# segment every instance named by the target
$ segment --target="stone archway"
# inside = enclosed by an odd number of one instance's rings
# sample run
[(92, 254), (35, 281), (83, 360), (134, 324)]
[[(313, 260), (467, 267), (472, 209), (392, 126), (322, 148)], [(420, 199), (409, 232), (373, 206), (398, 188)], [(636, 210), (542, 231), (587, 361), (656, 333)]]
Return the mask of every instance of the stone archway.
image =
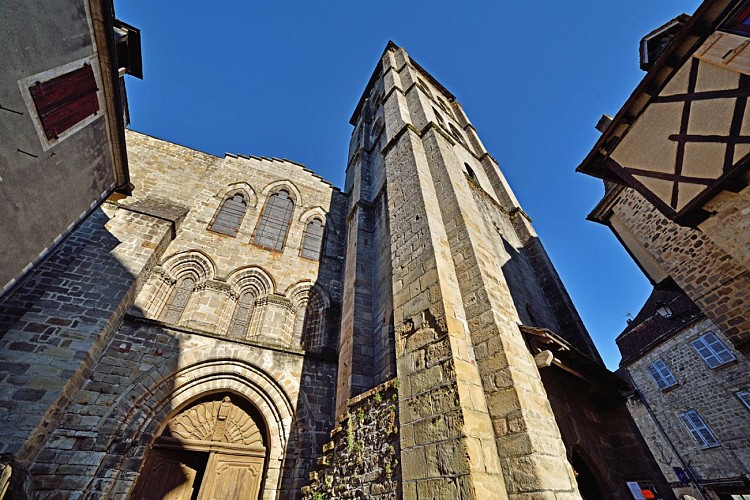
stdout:
[(199, 400), (181, 411), (169, 420), (149, 452), (133, 495), (136, 500), (208, 500), (230, 498), (257, 499), (260, 493), (267, 459), (266, 432), (262, 418), (250, 404), (235, 396), (215, 394)]
[(136, 474), (132, 462), (143, 463), (150, 444), (163, 433), (163, 429), (179, 409), (188, 407), (210, 395), (237, 395), (239, 400), (249, 402), (260, 414), (259, 422), (266, 426), (268, 439), (266, 443), (267, 459), (262, 487), (264, 500), (277, 498), (288, 435), (294, 419), (294, 410), (291, 401), (297, 397), (297, 383), (284, 371), (267, 362), (257, 366), (247, 360), (247, 352), (234, 345), (220, 345), (210, 349), (195, 348), (183, 352), (146, 372), (118, 397), (110, 411), (102, 417), (96, 432), (111, 436), (101, 464), (85, 493), (99, 498), (132, 495)]

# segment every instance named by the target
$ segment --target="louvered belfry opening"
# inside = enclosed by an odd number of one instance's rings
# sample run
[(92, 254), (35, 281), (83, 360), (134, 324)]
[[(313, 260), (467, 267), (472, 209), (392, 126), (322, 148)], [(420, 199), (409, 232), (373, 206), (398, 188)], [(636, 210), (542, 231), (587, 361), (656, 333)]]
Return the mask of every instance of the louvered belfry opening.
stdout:
[(98, 88), (91, 64), (84, 64), (83, 67), (52, 79), (45, 82), (38, 82), (29, 88), (30, 93), (33, 100), (47, 139), (57, 139), (59, 135), (91, 115), (95, 114), (100, 110), (97, 95)]
[(255, 244), (275, 250), (282, 250), (294, 208), (294, 202), (289, 198), (289, 194), (286, 190), (281, 190), (269, 197), (257, 228), (254, 240)]
[(231, 236), (236, 236), (247, 209), (247, 205), (242, 194), (237, 193), (224, 200), (210, 227), (210, 230)]

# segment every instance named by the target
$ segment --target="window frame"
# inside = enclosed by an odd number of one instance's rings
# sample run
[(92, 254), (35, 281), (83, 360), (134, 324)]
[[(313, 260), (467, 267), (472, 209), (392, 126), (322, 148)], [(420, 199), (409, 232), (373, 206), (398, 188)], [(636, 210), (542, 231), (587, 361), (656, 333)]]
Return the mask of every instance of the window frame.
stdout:
[[(710, 369), (716, 369), (736, 361), (736, 356), (731, 351), (714, 332), (708, 332), (689, 342), (698, 355)], [(718, 351), (714, 349), (717, 344), (721, 346), (722, 350)], [(716, 359), (717, 363), (711, 361), (712, 357)], [(708, 356), (704, 355), (705, 351), (709, 351)], [(708, 338), (713, 337), (713, 342)], [(700, 348), (695, 344), (701, 344)], [(724, 353), (730, 357), (723, 356)]]
[[(664, 361), (660, 358), (657, 359), (646, 367), (647, 372), (649, 373), (659, 389), (663, 391), (668, 390), (680, 384)], [(660, 363), (663, 368), (655, 366)], [(667, 376), (663, 375), (666, 370)], [(670, 384), (670, 377), (672, 382)], [(658, 377), (654, 374), (658, 374)]]
[[(247, 214), (249, 206), (246, 193), (240, 191), (236, 191), (224, 196), (223, 200), (216, 211), (207, 228), (209, 231), (229, 237), (236, 237), (240, 230)], [(236, 230), (231, 234), (213, 228), (219, 216), (224, 208), (227, 201), (239, 195), (243, 200), (245, 209), (237, 224)]]
[[(702, 449), (708, 449), (721, 446), (721, 444), (716, 436), (697, 411), (692, 408), (679, 414), (679, 418), (682, 423), (696, 444)], [(714, 441), (706, 440), (706, 434)]]
[[(318, 216), (312, 216), (304, 222), (304, 228), (300, 245), (299, 255), (303, 258), (315, 261), (320, 261), (323, 259), (324, 255), (325, 244), (327, 231), (326, 230), (326, 223), (325, 219)], [(318, 253), (317, 257), (312, 257), (304, 255), (305, 247), (305, 243), (308, 233), (309, 225), (316, 221), (320, 222), (321, 227), (320, 244), (318, 249)]]
[(728, 32), (745, 36), (750, 36), (750, 26), (743, 23), (746, 19), (750, 18), (750, 5), (745, 7), (741, 10), (727, 23), (720, 29)]
[(747, 389), (740, 390), (735, 392), (735, 395), (745, 407), (749, 410), (750, 410), (750, 388), (745, 388)]
[[(292, 195), (292, 191), (285, 187), (281, 187), (268, 194), (251, 239), (251, 243), (254, 245), (267, 250), (277, 252), (283, 252), (293, 222), (296, 205), (295, 199)], [(282, 191), (286, 193), (287, 198), (291, 203), (291, 209), (289, 213), (289, 216), (283, 236), (280, 241), (280, 247), (278, 248), (258, 242), (259, 232), (264, 222), (264, 218), (267, 214), (267, 210), (269, 210), (269, 203), (271, 199)]]

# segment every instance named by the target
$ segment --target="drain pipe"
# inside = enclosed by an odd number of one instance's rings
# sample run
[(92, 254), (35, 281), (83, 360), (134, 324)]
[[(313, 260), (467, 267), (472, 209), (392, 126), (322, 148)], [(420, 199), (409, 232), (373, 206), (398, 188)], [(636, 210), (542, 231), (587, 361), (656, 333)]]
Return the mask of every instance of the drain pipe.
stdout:
[(683, 469), (689, 477), (692, 484), (698, 491), (703, 499), (704, 500), (710, 500), (712, 499), (708, 496), (690, 467), (686, 463), (678, 451), (654, 413), (647, 400), (636, 384), (632, 376), (626, 367), (625, 371), (628, 375), (629, 380), (635, 391), (635, 395), (643, 404), (647, 411), (659, 430), (662, 436), (667, 442), (680, 463)]

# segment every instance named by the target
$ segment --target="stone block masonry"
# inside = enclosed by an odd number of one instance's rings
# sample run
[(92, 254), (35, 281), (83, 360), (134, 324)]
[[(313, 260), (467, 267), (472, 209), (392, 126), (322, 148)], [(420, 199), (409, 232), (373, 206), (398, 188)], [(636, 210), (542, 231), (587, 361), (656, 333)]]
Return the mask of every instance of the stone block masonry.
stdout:
[[(0, 452), (13, 455), (18, 462), (28, 465), (34, 461), (50, 435), (63, 418), (71, 400), (80, 388), (126, 311), (131, 305), (146, 276), (168, 244), (173, 231), (172, 222), (105, 204), (85, 221), (62, 245), (55, 254), (45, 261), (24, 280), (16, 291), (5, 296), (0, 304), (0, 332), (0, 406), (3, 410), (0, 424), (4, 430), (0, 443)], [(72, 447), (75, 439), (60, 440), (59, 447)]]

